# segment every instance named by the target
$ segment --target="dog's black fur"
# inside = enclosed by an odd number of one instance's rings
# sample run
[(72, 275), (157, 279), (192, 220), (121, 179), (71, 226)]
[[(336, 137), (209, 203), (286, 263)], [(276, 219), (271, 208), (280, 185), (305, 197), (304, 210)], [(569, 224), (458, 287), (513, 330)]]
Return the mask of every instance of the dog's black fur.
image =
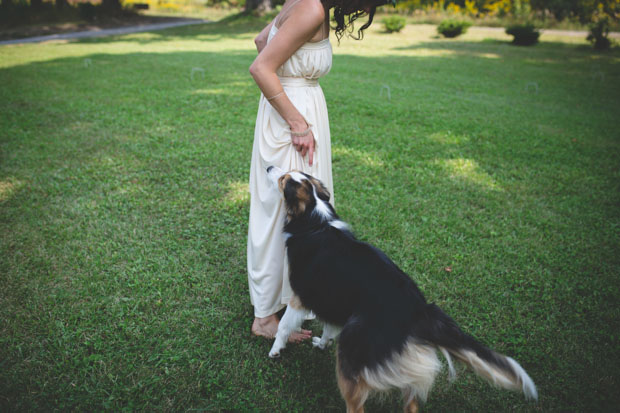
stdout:
[[(289, 279), (292, 288), (305, 308), (310, 309), (323, 321), (342, 327), (338, 344), (339, 370), (345, 378), (356, 381), (363, 369), (375, 369), (402, 352), (407, 343), (413, 341), (420, 344), (443, 348), (463, 361), (463, 350), (469, 350), (486, 362), (518, 381), (520, 373), (513, 368), (507, 358), (491, 350), (460, 329), (455, 321), (434, 304), (428, 303), (414, 281), (380, 250), (366, 243), (359, 241), (342, 221), (328, 202), (330, 195), (321, 182), (304, 173), (306, 180), (287, 179), (285, 174), (279, 180), (280, 188), (284, 196), (288, 214), (284, 229), (290, 269)], [(323, 213), (317, 212), (317, 202), (322, 203)]]

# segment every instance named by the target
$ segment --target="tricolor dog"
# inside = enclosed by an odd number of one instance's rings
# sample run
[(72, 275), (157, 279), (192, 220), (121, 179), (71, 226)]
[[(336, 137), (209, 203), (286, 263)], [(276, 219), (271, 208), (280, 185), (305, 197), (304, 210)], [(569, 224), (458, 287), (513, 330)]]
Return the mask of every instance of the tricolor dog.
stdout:
[(441, 367), (436, 351), (440, 350), (448, 362), (450, 374), (454, 377), (453, 357), (469, 366), (478, 374), (497, 386), (522, 392), (529, 399), (537, 399), (537, 391), (533, 381), (515, 360), (491, 350), (460, 329), (456, 322), (433, 303), (428, 303), (415, 283), (380, 250), (357, 239), (329, 204), (330, 194), (318, 179), (300, 172), (285, 172), (271, 166), (267, 170), (270, 179), (283, 195), (287, 213), (284, 229), (290, 270), (289, 280), (294, 294), (279, 325), (269, 357), (279, 356), (291, 333), (299, 329), (308, 312), (313, 311), (324, 324), (322, 337), (313, 337), (313, 345), (324, 350), (337, 336), (337, 381), (349, 413), (363, 411), (364, 403), (371, 392), (397, 388), (402, 391), (406, 411), (417, 412), (419, 401), (424, 402)]

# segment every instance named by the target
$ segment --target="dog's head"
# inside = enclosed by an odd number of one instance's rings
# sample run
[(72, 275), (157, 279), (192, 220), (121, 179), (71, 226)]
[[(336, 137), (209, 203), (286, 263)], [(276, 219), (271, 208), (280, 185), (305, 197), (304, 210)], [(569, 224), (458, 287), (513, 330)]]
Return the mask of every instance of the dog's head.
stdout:
[(329, 204), (330, 194), (321, 181), (307, 174), (296, 171), (285, 172), (276, 167), (270, 166), (267, 170), (268, 175), (272, 183), (277, 186), (284, 198), (289, 220), (301, 217), (307, 214), (315, 213), (327, 219), (333, 215), (333, 209)]

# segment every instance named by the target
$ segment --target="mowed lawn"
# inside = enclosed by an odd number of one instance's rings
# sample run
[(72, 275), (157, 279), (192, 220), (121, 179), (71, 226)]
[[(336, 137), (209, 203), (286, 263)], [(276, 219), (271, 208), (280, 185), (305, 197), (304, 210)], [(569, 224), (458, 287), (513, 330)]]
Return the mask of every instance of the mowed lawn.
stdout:
[[(246, 17), (166, 31), (72, 42), (0, 47), (0, 410), (221, 411), (344, 411), (334, 375), (335, 351), (320, 352), (307, 343), (289, 347), (278, 361), (268, 359), (269, 341), (250, 336), (253, 313), (247, 290), (246, 251), (249, 164), (259, 92), (247, 70), (255, 55), (252, 39), (266, 21)], [(335, 54), (332, 72), (322, 81), (331, 120), (336, 208), (361, 239), (380, 247), (419, 284), (429, 300), (441, 305), (469, 333), (520, 362), (537, 384), (541, 401), (527, 404), (520, 395), (496, 389), (462, 368), (454, 384), (441, 374), (424, 410), (433, 412), (568, 411), (617, 411), (620, 398), (620, 50), (597, 54), (582, 38), (543, 35), (541, 44), (528, 48), (513, 47), (504, 33), (474, 28), (457, 40), (438, 39), (432, 26), (408, 26), (401, 34), (387, 34), (375, 23), (362, 42), (332, 39)], [(400, 411), (398, 393), (368, 402), (370, 412)], [(314, 321), (307, 326), (319, 334), (321, 325)]]

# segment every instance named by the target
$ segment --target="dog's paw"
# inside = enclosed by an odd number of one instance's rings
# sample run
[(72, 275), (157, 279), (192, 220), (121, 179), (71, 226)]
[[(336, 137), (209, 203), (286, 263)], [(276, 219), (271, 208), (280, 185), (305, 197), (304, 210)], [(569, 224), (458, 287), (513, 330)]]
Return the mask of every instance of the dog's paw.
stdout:
[(312, 345), (315, 347), (317, 347), (322, 350), (326, 348), (331, 342), (331, 340), (326, 343), (322, 341), (320, 337), (313, 337), (312, 340)]
[(272, 346), (269, 353), (269, 357), (272, 358), (276, 358), (280, 357), (280, 353), (281, 351), (284, 347), (277, 344), (279, 343), (275, 342)]

